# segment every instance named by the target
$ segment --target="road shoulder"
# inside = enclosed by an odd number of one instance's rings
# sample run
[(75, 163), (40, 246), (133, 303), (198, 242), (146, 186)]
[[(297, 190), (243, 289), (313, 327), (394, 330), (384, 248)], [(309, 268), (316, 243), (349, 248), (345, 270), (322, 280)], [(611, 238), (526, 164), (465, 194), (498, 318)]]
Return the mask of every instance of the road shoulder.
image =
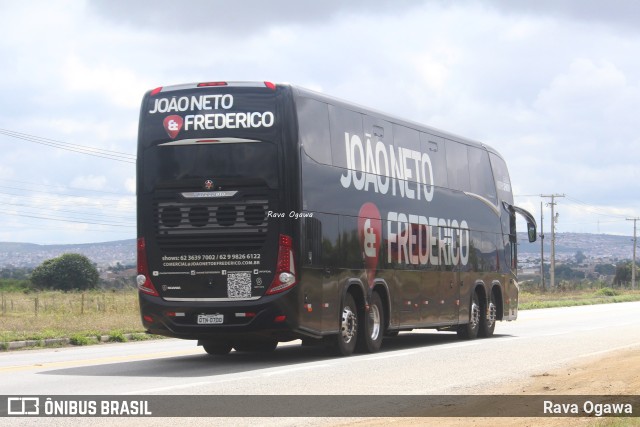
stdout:
[[(614, 395), (637, 395), (640, 391), (640, 344), (635, 347), (586, 357), (572, 364), (558, 368), (537, 372), (518, 385), (511, 384), (505, 385), (493, 390), (494, 395)], [(542, 418), (422, 418), (393, 418), (379, 418), (352, 422), (338, 425), (353, 427), (375, 427), (391, 425), (416, 426), (435, 424), (457, 427), (468, 426), (493, 426), (498, 425), (502, 427), (541, 426), (555, 427), (571, 425), (590, 426), (610, 425), (599, 418), (560, 418), (556, 417)], [(628, 424), (619, 425), (636, 425), (638, 418)], [(634, 412), (640, 410), (640, 408), (634, 408)]]

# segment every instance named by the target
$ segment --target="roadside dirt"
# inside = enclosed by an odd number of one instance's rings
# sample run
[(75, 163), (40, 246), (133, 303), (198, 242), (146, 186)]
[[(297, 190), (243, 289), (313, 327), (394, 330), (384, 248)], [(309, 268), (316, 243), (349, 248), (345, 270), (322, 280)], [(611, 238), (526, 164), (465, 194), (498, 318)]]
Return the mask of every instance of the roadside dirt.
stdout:
[[(512, 384), (496, 389), (494, 395), (640, 395), (640, 349), (636, 348), (606, 354), (599, 357), (591, 357), (571, 366), (536, 373), (524, 382), (516, 386)], [(639, 418), (627, 419), (618, 425), (615, 418), (474, 418), (381, 418), (344, 424), (343, 427), (378, 427), (391, 425), (402, 426), (427, 426), (431, 425), (460, 427), (465, 426), (498, 426), (503, 427), (544, 426), (548, 427), (565, 426), (640, 426), (640, 417), (635, 415)], [(640, 409), (634, 407), (634, 413)]]

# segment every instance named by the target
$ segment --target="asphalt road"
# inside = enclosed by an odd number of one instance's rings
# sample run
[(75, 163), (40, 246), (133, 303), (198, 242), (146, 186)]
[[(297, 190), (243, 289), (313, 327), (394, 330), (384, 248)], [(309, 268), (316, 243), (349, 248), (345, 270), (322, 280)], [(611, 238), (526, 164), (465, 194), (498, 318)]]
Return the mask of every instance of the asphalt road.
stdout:
[(506, 384), (516, 384), (531, 375), (620, 349), (640, 348), (640, 302), (579, 307), (523, 311), (516, 322), (498, 322), (494, 338), (460, 341), (454, 334), (423, 331), (407, 333), (385, 340), (379, 353), (340, 358), (331, 356), (319, 348), (302, 347), (296, 343), (280, 344), (275, 352), (267, 354), (233, 353), (223, 358), (209, 356), (192, 341), (164, 340), (52, 349), (7, 352), (0, 354), (0, 395), (181, 395), (259, 395), (263, 394), (312, 395), (491, 394), (496, 387)]

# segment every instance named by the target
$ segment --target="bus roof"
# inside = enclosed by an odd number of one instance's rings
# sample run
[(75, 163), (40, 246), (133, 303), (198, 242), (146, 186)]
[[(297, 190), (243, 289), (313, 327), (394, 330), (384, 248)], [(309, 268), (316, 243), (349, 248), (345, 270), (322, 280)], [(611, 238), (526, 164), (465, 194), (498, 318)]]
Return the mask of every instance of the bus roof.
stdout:
[(473, 146), (482, 147), (501, 158), (503, 157), (492, 147), (486, 144), (426, 125), (418, 122), (400, 118), (390, 114), (339, 98), (299, 86), (287, 83), (275, 83), (267, 81), (211, 81), (209, 82), (201, 82), (163, 86), (154, 89), (148, 92), (152, 96), (162, 93), (190, 89), (201, 88), (224, 87), (268, 88), (275, 91), (278, 88), (285, 88), (293, 93), (294, 97), (305, 97), (315, 99), (330, 104), (336, 105), (346, 109), (365, 114), (372, 114), (384, 120), (447, 139)]
[(469, 145), (486, 148), (490, 152), (497, 155), (502, 158), (502, 156), (492, 147), (486, 144), (473, 140), (414, 121), (403, 119), (393, 115), (355, 103), (348, 101), (319, 92), (293, 85), (287, 85), (291, 87), (296, 96), (312, 98), (313, 99), (342, 107), (357, 112), (365, 114), (372, 114), (386, 121), (411, 128), (415, 130), (421, 131), (450, 140), (463, 143)]

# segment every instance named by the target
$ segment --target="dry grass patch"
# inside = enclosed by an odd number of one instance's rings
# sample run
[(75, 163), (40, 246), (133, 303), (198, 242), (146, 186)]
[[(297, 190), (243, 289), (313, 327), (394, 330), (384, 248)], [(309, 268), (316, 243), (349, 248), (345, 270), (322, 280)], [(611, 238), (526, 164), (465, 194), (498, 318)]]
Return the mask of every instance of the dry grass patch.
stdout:
[(136, 290), (118, 291), (96, 291), (74, 292), (49, 291), (28, 293), (22, 292), (0, 292), (0, 342), (81, 336), (92, 336), (109, 335), (115, 330), (125, 333), (143, 332), (141, 324)]

